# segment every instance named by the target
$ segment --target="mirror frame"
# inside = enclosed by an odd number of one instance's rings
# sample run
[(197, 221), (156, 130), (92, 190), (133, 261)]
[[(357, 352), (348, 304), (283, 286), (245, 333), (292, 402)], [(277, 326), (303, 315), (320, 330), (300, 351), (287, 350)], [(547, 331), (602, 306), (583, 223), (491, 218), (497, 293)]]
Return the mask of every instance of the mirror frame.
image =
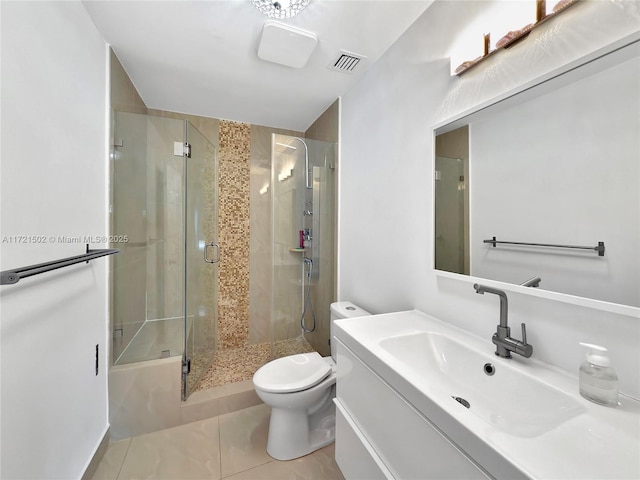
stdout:
[[(522, 85), (490, 99), (437, 124), (432, 129), (432, 141), (431, 164), (432, 186), (435, 167), (436, 147), (435, 136), (457, 129), (490, 113), (528, 100), (582, 78), (585, 71), (601, 71), (608, 66), (604, 57), (631, 46), (624, 54), (627, 60), (635, 57), (640, 50), (640, 32), (636, 32), (547, 73), (537, 77)], [(504, 290), (549, 300), (561, 302), (622, 315), (640, 318), (640, 307), (615, 303), (553, 291), (527, 287), (495, 280), (439, 270), (435, 269), (435, 241), (432, 237), (431, 260), (431, 267), (436, 277), (453, 279), (471, 284), (480, 282)], [(435, 187), (432, 191), (432, 223), (435, 223)], [(608, 64), (615, 65), (621, 61), (614, 57)], [(593, 67), (593, 62), (602, 58), (604, 62)]]

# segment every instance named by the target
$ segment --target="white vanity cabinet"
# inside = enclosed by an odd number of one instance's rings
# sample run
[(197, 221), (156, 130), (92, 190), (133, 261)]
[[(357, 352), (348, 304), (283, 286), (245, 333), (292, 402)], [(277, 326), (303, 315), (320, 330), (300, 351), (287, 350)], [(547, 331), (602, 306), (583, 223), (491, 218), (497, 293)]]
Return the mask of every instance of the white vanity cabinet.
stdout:
[(374, 372), (345, 345), (334, 338), (338, 342), (336, 416), (336, 460), (347, 480), (402, 479), (486, 479), (490, 477), (409, 403)]
[[(418, 311), (414, 310), (335, 321), (333, 326), (337, 348), (337, 382), (336, 459), (347, 480), (389, 478), (406, 480), (495, 478), (512, 480), (590, 478), (605, 480), (640, 480), (640, 402), (622, 394), (617, 408), (602, 407), (579, 396), (577, 378), (536, 360), (502, 359), (493, 355), (495, 348), (488, 340), (476, 337)], [(487, 361), (494, 367), (489, 375), (486, 369)]]

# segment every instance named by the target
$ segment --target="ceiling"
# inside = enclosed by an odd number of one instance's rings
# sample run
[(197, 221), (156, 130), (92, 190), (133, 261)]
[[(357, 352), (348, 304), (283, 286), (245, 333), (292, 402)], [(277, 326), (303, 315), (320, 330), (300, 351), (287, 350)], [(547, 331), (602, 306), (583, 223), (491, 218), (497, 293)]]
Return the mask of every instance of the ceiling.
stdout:
[[(319, 41), (304, 68), (293, 68), (262, 60), (256, 56), (263, 26), (267, 20), (252, 4), (250, 0), (146, 1), (82, 0), (86, 10), (105, 39), (112, 47), (148, 107), (152, 108), (303, 131), (339, 96), (347, 92), (357, 81), (428, 7), (434, 0), (312, 0), (309, 6), (296, 17), (279, 22), (315, 33)], [(339, 72), (327, 68), (342, 50), (366, 56), (352, 73)]]

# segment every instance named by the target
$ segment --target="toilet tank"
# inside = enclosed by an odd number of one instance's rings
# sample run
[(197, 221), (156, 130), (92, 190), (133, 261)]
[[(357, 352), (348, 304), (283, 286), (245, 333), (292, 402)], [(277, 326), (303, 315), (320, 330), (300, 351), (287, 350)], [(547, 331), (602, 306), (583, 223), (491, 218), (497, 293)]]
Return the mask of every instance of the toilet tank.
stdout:
[(333, 338), (334, 334), (334, 321), (341, 319), (352, 318), (371, 315), (371, 313), (352, 303), (347, 301), (342, 302), (336, 302), (331, 304), (330, 309), (331, 313), (330, 317), (331, 321), (330, 323), (331, 355), (334, 361), (336, 360), (336, 346)]

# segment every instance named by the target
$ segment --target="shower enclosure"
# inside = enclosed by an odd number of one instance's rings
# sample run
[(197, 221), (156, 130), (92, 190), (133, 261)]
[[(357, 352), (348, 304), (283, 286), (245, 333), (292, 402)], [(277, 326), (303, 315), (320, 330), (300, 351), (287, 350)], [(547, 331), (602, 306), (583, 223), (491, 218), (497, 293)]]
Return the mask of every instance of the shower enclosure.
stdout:
[(114, 112), (112, 160), (111, 227), (115, 239), (124, 241), (113, 245), (120, 249), (120, 255), (113, 261), (111, 311), (113, 334), (113, 366), (174, 356), (183, 356), (183, 399), (188, 395), (213, 359), (216, 334), (217, 263), (221, 253), (217, 244), (217, 155), (215, 146), (187, 121), (132, 113)]
[(468, 210), (466, 206), (468, 202), (468, 194), (466, 186), (465, 163), (463, 159), (452, 158), (436, 155), (435, 160), (435, 251), (435, 269), (464, 274), (469, 274), (468, 241)]
[[(269, 215), (271, 221), (256, 222), (250, 234), (266, 248), (258, 254), (229, 245), (217, 246), (218, 233), (228, 242), (234, 239), (224, 232), (228, 222), (248, 221), (224, 195), (235, 194), (249, 180), (235, 173), (238, 160), (229, 153), (220, 126), (221, 159), (214, 145), (187, 121), (141, 114), (114, 112), (111, 184), (112, 194), (111, 231), (126, 241), (113, 245), (122, 251), (113, 262), (111, 308), (114, 366), (152, 361), (180, 355), (183, 365), (182, 397), (184, 401), (193, 391), (249, 380), (257, 368), (274, 358), (314, 350), (329, 356), (329, 305), (335, 298), (335, 173), (337, 144), (281, 135), (272, 135), (272, 150), (260, 165), (260, 187), (255, 188), (256, 212)], [(251, 323), (244, 290), (235, 288), (234, 281), (244, 273), (234, 270), (234, 263), (251, 259), (266, 273), (266, 279), (258, 274), (259, 291), (255, 298), (270, 297), (272, 302), (253, 302), (254, 309), (265, 322)], [(239, 328), (237, 338), (250, 333), (244, 340), (230, 344), (220, 340), (226, 327)], [(217, 260), (224, 262), (219, 272)], [(260, 210), (260, 200), (267, 210)]]
[(330, 305), (335, 298), (335, 196), (337, 144), (333, 143), (275, 134), (272, 138), (272, 167), (271, 171), (273, 238), (272, 323), (272, 334), (275, 357), (294, 352), (314, 350), (323, 355), (330, 355), (329, 335)]

